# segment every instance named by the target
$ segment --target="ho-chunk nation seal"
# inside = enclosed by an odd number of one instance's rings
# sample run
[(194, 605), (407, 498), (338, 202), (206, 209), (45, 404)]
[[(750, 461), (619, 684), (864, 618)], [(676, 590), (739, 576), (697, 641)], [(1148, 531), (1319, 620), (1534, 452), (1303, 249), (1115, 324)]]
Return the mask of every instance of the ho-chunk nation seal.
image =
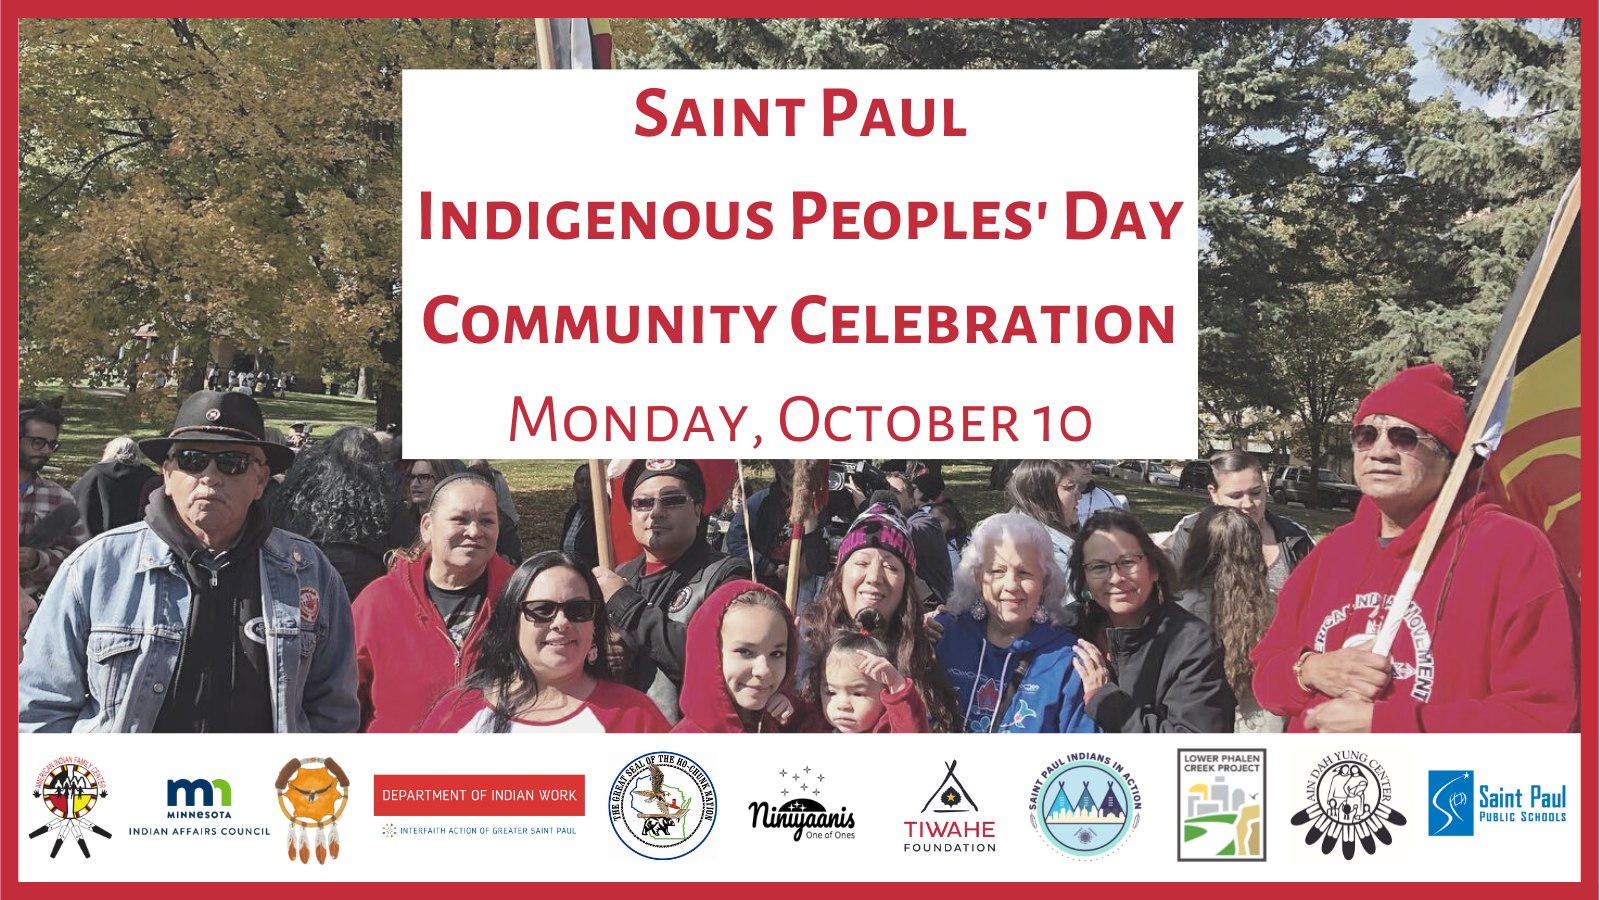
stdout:
[(621, 841), (634, 852), (653, 860), (671, 860), (687, 855), (703, 843), (713, 827), (716, 811), (714, 787), (704, 769), (686, 757), (673, 753), (660, 752), (642, 755), (628, 763), (613, 782), (608, 799), (608, 813), (613, 829)]

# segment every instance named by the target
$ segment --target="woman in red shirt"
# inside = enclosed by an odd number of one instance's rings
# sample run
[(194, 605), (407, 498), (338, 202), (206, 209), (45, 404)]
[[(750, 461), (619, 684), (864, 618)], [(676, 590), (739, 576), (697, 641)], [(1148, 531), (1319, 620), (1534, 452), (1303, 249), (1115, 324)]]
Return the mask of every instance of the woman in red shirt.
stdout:
[(421, 728), (425, 732), (658, 733), (668, 731), (668, 721), (645, 694), (607, 679), (606, 634), (607, 620), (599, 587), (591, 571), (574, 558), (559, 551), (548, 551), (529, 558), (513, 573), (482, 634), (477, 663), (463, 685), (439, 700)]

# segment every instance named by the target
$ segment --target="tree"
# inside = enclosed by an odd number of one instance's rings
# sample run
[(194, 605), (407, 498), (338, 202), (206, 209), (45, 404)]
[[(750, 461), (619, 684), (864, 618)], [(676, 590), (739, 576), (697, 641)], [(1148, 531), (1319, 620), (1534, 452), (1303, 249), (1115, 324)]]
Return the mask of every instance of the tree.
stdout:
[[(1380, 300), (1401, 309), (1460, 304), (1466, 286), (1446, 265), (1449, 227), (1465, 206), (1453, 190), (1415, 178), (1404, 154), (1419, 107), (1410, 98), (1409, 24), (1402, 20), (1176, 20), (1152, 19), (1002, 20), (675, 20), (655, 30), (652, 51), (629, 61), (641, 66), (701, 68), (809, 67), (870, 68), (1193, 68), (1200, 78), (1200, 225), (1205, 238), (1199, 261), (1200, 377), (1202, 409), (1238, 444), (1269, 409), (1302, 410), (1325, 403), (1299, 378), (1279, 378), (1278, 360), (1302, 345), (1274, 346), (1283, 317), (1296, 315), (1307, 298), (1351, 289), (1375, 307)], [(1347, 335), (1331, 334), (1350, 353)]]
[(1580, 59), (1579, 20), (1464, 19), (1437, 40), (1433, 54), (1447, 77), (1491, 99), (1500, 111), (1465, 105), (1452, 93), (1428, 102), (1419, 110), (1407, 152), (1420, 180), (1448, 202), (1455, 214), (1439, 264), (1465, 286), (1457, 295), (1424, 304), (1382, 303), (1379, 316), (1384, 333), (1365, 356), (1376, 379), (1415, 361), (1438, 361), (1453, 371), (1459, 381), (1475, 377), (1500, 316), (1528, 259), (1547, 229), (1559, 195), (1579, 166)]
[[(1374, 323), (1371, 301), (1356, 284), (1342, 283), (1307, 288), (1297, 302), (1284, 306), (1264, 335), (1278, 351), (1272, 357), (1272, 377), (1284, 386), (1289, 401), (1282, 411), (1294, 420), (1309, 463), (1315, 471), (1322, 465), (1333, 437), (1331, 427), (1336, 420), (1351, 413), (1368, 388), (1367, 371), (1355, 352), (1364, 342)], [(1310, 503), (1316, 500), (1316, 491), (1312, 491)]]
[(246, 347), (288, 340), (283, 367), (317, 374), (323, 364), (348, 370), (367, 366), (378, 395), (378, 421), (400, 421), (400, 83), (402, 68), (533, 67), (535, 60), (532, 20), (26, 20), (19, 24), (23, 378), (76, 378), (107, 357), (143, 322), (182, 346), (194, 388), (211, 337), (231, 337)]

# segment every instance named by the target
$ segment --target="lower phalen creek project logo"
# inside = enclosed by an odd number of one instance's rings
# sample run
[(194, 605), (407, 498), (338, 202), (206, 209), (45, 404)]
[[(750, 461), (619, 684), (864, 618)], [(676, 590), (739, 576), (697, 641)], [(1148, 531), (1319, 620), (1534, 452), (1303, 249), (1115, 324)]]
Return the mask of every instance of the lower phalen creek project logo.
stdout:
[(1393, 793), (1385, 768), (1376, 760), (1361, 751), (1340, 751), (1320, 761), (1307, 779), (1306, 792), (1309, 805), (1294, 814), (1290, 821), (1295, 826), (1310, 825), (1305, 841), (1308, 846), (1321, 841), (1321, 853), (1329, 856), (1337, 845), (1346, 860), (1353, 860), (1357, 844), (1369, 855), (1376, 853), (1378, 842), (1388, 846), (1394, 840), (1388, 825), (1404, 826), (1407, 818), (1391, 806)]
[(49, 855), (54, 859), (66, 840), (74, 840), (86, 859), (91, 856), (86, 837), (90, 832), (109, 839), (112, 833), (90, 822), (88, 816), (100, 800), (108, 795), (103, 777), (93, 764), (79, 757), (63, 757), (52, 761), (42, 769), (35, 781), (33, 796), (41, 800), (53, 818), (29, 834), (29, 838), (36, 838), (54, 830), (57, 834)]
[(349, 801), (350, 781), (338, 764), (331, 757), (292, 759), (281, 770), (275, 782), (280, 808), (290, 823), (287, 846), (289, 859), (308, 864), (313, 848), (318, 862), (322, 865), (330, 856), (337, 860), (340, 850), (340, 841), (336, 823), (347, 807)]
[(1080, 859), (1096, 859), (1110, 854), (1122, 845), (1138, 825), (1142, 809), (1140, 791), (1131, 774), (1119, 763), (1103, 754), (1078, 753), (1052, 763), (1034, 784), (1030, 800), (1031, 822), (1047, 842), (1070, 857)]
[(619, 839), (634, 852), (651, 859), (664, 861), (679, 858), (693, 851), (707, 838), (714, 824), (716, 809), (715, 792), (708, 775), (700, 766), (684, 756), (662, 752), (638, 756), (624, 767), (613, 782), (609, 796), (608, 811), (612, 826)]
[(782, 768), (777, 772), (776, 807), (769, 801), (754, 801), (749, 804), (752, 828), (792, 830), (792, 839), (797, 842), (805, 838), (854, 839), (855, 815), (842, 806), (830, 813), (821, 800), (826, 775), (808, 766)]
[(1179, 861), (1265, 861), (1266, 754), (1264, 749), (1217, 749), (1213, 750), (1179, 750)]

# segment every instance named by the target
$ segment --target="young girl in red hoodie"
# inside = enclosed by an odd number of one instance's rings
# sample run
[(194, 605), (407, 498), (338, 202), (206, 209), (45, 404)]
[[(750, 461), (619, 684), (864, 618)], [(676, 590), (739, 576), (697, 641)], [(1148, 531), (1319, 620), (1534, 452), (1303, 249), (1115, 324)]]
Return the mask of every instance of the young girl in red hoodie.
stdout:
[(886, 644), (869, 634), (846, 633), (834, 637), (820, 666), (813, 670), (811, 689), (829, 726), (838, 733), (925, 733), (930, 731), (927, 710), (912, 681), (893, 667)]
[(718, 587), (693, 616), (687, 630), (684, 680), (679, 702), (682, 718), (672, 731), (689, 733), (786, 732), (820, 730), (810, 718), (793, 715), (793, 664), (799, 645), (797, 625), (780, 595), (753, 581), (735, 580)]

